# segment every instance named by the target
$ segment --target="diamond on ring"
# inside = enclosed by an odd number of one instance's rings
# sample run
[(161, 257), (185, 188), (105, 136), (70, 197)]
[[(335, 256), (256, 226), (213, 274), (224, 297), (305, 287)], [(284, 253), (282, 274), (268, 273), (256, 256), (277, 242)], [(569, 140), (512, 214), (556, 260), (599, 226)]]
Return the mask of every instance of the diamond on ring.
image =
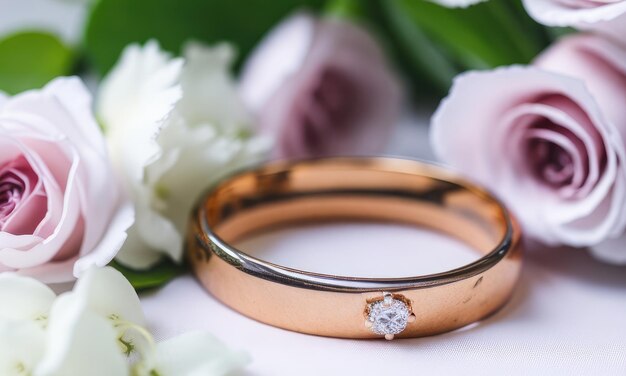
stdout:
[(369, 303), (366, 308), (366, 325), (373, 333), (385, 336), (386, 339), (390, 340), (394, 338), (394, 335), (398, 334), (405, 330), (409, 322), (413, 322), (415, 319), (410, 307), (403, 299), (399, 299), (388, 293), (383, 293), (383, 299)]

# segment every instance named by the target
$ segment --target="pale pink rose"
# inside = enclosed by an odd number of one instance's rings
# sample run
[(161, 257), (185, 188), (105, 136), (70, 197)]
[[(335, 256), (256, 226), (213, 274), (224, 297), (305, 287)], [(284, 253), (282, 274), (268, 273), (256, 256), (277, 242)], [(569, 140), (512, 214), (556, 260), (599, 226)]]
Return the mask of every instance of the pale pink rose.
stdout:
[(0, 271), (12, 271), (19, 274), (32, 276), (49, 283), (69, 281), (92, 265), (104, 266), (113, 258), (126, 236), (125, 230), (132, 224), (133, 216), (132, 209), (123, 205), (109, 161), (103, 137), (91, 111), (91, 97), (81, 82), (75, 78), (59, 78), (47, 85), (44, 89), (29, 91), (5, 100), (0, 105)]
[(366, 30), (352, 23), (338, 19), (317, 19), (308, 14), (298, 13), (278, 25), (263, 41), (247, 62), (243, 70), (240, 88), (245, 104), (258, 116), (258, 126), (261, 131), (275, 137), (274, 157), (301, 157), (344, 154), (363, 154), (379, 152), (385, 147), (398, 116), (402, 99), (399, 83), (392, 72), (381, 48)]
[(551, 26), (569, 26), (584, 29), (592, 29), (622, 38), (626, 35), (626, 0), (524, 0), (524, 4), (529, 14), (539, 22)]
[(603, 111), (594, 97), (580, 80), (531, 67), (509, 67), (487, 72), (472, 72), (459, 76), (455, 81), (449, 97), (443, 101), (433, 118), (431, 140), (436, 153), (440, 158), (471, 178), (485, 185), (499, 195), (520, 219), (526, 234), (551, 245), (590, 246), (623, 233), (626, 226), (626, 176), (624, 143), (612, 121)]
[[(575, 77), (583, 81), (595, 99), (607, 120), (615, 126), (621, 135), (621, 139), (626, 145), (626, 46), (611, 40), (595, 35), (578, 34), (564, 38), (540, 55), (536, 60), (535, 65), (544, 69)], [(616, 239), (610, 239), (598, 245), (593, 247), (595, 254), (605, 260), (626, 263), (626, 235)]]

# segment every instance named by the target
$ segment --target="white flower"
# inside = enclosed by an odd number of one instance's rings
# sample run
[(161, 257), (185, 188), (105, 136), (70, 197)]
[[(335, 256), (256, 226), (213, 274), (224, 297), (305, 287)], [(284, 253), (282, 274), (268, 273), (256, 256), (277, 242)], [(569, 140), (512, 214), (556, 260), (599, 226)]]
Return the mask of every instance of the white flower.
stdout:
[(228, 375), (249, 363), (249, 357), (246, 353), (233, 351), (229, 349), (212, 335), (202, 332), (190, 332), (157, 344), (154, 369), (159, 376), (204, 376), (208, 375), (215, 376)]
[(65, 295), (70, 299), (77, 301), (79, 306), (83, 306), (103, 318), (107, 318), (113, 322), (124, 322), (142, 326), (145, 324), (145, 319), (137, 293), (125, 277), (118, 271), (110, 267), (103, 268), (94, 268), (85, 273), (85, 275), (78, 280), (72, 292)]
[(0, 375), (7, 376), (27, 375), (32, 373), (36, 365), (41, 359), (44, 353), (45, 327), (50, 310), (56, 295), (50, 288), (35, 279), (24, 277), (11, 273), (1, 273), (0, 278), (0, 327)]
[(149, 42), (143, 48), (135, 45), (127, 48), (120, 61), (102, 84), (98, 104), (98, 113), (108, 131), (109, 142), (118, 170), (135, 204), (136, 222), (129, 234), (129, 239), (118, 256), (118, 261), (135, 268), (147, 268), (153, 265), (165, 254), (175, 261), (181, 261), (183, 236), (188, 216), (198, 195), (208, 186), (233, 170), (259, 159), (268, 148), (266, 140), (250, 137), (250, 119), (238, 97), (229, 70), (233, 57), (232, 50), (224, 44), (212, 49), (192, 44), (185, 50), (185, 60), (173, 59), (160, 50), (156, 42)]
[(0, 274), (0, 344), (0, 376), (32, 376), (114, 376), (131, 374), (137, 376), (187, 376), (224, 375), (242, 367), (249, 361), (245, 353), (231, 351), (212, 336), (204, 333), (190, 333), (156, 344), (153, 337), (145, 328), (145, 318), (136, 292), (122, 274), (110, 267), (89, 269), (79, 279), (73, 290), (58, 297), (46, 286), (35, 280), (9, 273)]
[(38, 321), (45, 324), (56, 295), (51, 289), (44, 284), (31, 278), (19, 276), (12, 273), (2, 273), (0, 276), (0, 303), (0, 320)]
[(31, 375), (36, 366), (43, 357), (44, 351), (45, 332), (41, 325), (33, 321), (10, 321), (0, 319), (0, 375), (7, 376), (18, 376)]
[(118, 336), (111, 322), (92, 311), (81, 300), (73, 299), (71, 295), (62, 296), (56, 301), (50, 316), (49, 327), (47, 328), (45, 354), (35, 370), (34, 376), (62, 376), (85, 375), (96, 376), (125, 375), (129, 374), (127, 362), (117, 343)]

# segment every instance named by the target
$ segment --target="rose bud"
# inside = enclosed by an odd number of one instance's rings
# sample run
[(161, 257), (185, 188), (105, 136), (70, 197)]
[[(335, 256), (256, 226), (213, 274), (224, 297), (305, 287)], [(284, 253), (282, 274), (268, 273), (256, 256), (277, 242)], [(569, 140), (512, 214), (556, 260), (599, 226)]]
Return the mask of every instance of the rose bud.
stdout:
[(343, 154), (366, 154), (380, 152), (385, 148), (398, 117), (402, 99), (402, 95), (398, 81), (392, 72), (381, 48), (365, 29), (350, 22), (334, 18), (317, 19), (308, 14), (298, 13), (279, 24), (261, 43), (244, 66), (240, 84), (241, 93), (245, 103), (257, 116), (257, 125), (261, 132), (273, 136), (276, 142), (273, 156), (278, 157), (304, 157)]

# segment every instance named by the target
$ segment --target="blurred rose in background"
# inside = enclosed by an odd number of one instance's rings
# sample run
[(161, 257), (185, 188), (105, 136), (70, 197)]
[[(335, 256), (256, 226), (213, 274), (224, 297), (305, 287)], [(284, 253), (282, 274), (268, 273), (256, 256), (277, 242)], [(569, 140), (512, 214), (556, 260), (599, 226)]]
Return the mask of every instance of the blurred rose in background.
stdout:
[(540, 22), (547, 25), (554, 26), (570, 26), (585, 29), (589, 29), (594, 30), (614, 36), (619, 37), (623, 36), (626, 32), (626, 1), (622, 0), (524, 0), (524, 4), (530, 15)]
[(329, 155), (349, 155), (379, 153), (385, 148), (398, 117), (402, 101), (402, 91), (399, 83), (377, 41), (362, 27), (354, 23), (336, 18), (319, 18), (307, 13), (296, 13), (278, 25), (260, 44), (246, 63), (242, 73), (240, 87), (244, 101), (258, 118), (257, 126), (261, 133), (273, 136), (276, 140), (273, 157), (313, 157)]

